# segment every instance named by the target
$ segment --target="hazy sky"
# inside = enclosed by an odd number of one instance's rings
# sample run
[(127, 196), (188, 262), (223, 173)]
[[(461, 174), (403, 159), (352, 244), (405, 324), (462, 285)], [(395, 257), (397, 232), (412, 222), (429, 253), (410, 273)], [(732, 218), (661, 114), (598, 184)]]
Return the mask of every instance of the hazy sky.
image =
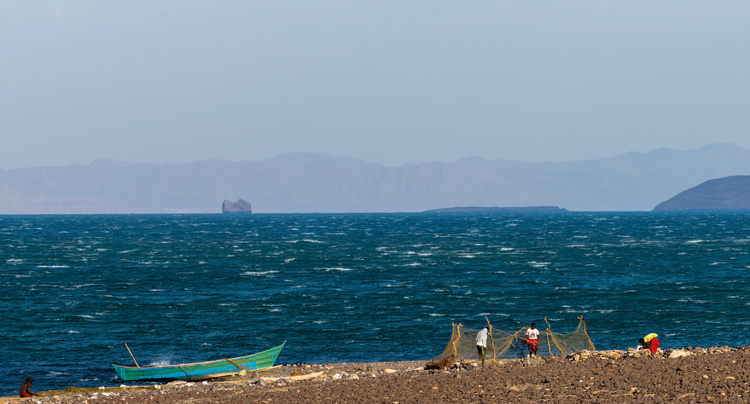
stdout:
[(374, 1), (219, 1), (215, 0), (81, 1), (0, 1), (0, 168), (82, 164), (101, 158), (154, 163), (189, 162), (207, 159), (262, 160), (288, 152), (323, 152), (392, 165), (430, 161), (454, 161), (468, 156), (523, 161), (565, 161), (609, 157), (629, 151), (646, 151), (663, 147), (684, 150), (724, 142), (750, 149), (750, 2), (744, 1)]

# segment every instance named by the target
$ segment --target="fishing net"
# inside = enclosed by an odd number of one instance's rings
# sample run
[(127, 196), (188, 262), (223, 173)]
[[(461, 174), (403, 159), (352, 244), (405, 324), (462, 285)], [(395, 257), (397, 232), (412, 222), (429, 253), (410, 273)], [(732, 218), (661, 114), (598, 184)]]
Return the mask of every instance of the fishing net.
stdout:
[[(555, 332), (546, 320), (547, 330), (539, 330), (537, 350), (538, 355), (566, 356), (571, 353), (595, 349), (587, 333), (585, 320), (579, 316), (579, 323), (575, 330), (569, 333)], [(453, 324), (451, 339), (442, 353), (427, 363), (428, 367), (439, 368), (447, 368), (456, 361), (473, 359), (477, 359), (476, 336), (480, 330), (467, 328), (459, 324)], [(528, 353), (526, 334), (527, 326), (516, 331), (505, 331), (491, 326), (488, 334), (485, 360), (490, 360), (492, 364), (498, 359), (524, 358)]]

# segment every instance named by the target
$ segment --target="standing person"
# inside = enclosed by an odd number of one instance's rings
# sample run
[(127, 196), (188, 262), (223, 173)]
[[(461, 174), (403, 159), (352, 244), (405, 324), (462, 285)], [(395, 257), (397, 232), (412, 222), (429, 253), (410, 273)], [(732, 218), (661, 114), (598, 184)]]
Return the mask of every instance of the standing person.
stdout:
[(649, 349), (651, 353), (656, 353), (660, 345), (660, 341), (656, 333), (650, 333), (644, 337), (639, 339), (639, 342), (644, 349)]
[(476, 344), (479, 357), (481, 361), (482, 367), (484, 367), (485, 359), (485, 353), (488, 330), (489, 326), (486, 325), (477, 335), (476, 340)]
[(26, 380), (21, 384), (20, 391), (20, 397), (22, 398), (35, 396), (36, 394), (31, 391), (33, 380), (32, 376), (28, 376)]
[(526, 334), (527, 341), (529, 352), (529, 356), (536, 355), (537, 353), (538, 337), (540, 333), (538, 329), (535, 328), (535, 323), (531, 323), (531, 327), (527, 329)]

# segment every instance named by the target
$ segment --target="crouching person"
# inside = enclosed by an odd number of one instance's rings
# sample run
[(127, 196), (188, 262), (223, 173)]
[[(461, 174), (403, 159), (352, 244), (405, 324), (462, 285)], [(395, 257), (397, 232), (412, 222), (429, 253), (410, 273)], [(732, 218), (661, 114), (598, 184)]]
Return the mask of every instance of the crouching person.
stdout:
[(35, 396), (36, 394), (31, 391), (33, 380), (32, 376), (28, 376), (26, 380), (21, 384), (20, 391), (20, 397), (22, 398)]
[(652, 354), (656, 353), (660, 345), (660, 341), (656, 333), (650, 333), (644, 337), (639, 339), (639, 342), (644, 349), (649, 349)]

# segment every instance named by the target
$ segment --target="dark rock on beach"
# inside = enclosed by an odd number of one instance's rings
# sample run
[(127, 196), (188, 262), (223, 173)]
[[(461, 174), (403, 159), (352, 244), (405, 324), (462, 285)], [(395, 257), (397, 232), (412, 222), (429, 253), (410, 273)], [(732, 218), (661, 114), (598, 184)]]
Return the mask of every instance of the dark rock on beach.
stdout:
[(312, 365), (300, 364), (280, 366), (263, 372), (203, 382), (175, 382), (160, 385), (109, 389), (89, 389), (85, 392), (45, 392), (33, 400), (42, 403), (191, 403), (413, 403), (578, 403), (585, 402), (608, 403), (693, 403), (716, 402), (743, 403), (750, 400), (750, 347), (730, 348), (703, 348), (659, 351), (656, 355), (637, 350), (581, 352), (562, 357), (544, 357), (534, 360), (503, 360), (483, 368), (474, 361), (464, 361), (444, 370), (424, 370), (424, 362), (391, 362)]
[(226, 214), (233, 213), (252, 213), (251, 204), (247, 201), (243, 199), (240, 199), (236, 202), (232, 202), (229, 200), (224, 200), (222, 207), (222, 213)]

